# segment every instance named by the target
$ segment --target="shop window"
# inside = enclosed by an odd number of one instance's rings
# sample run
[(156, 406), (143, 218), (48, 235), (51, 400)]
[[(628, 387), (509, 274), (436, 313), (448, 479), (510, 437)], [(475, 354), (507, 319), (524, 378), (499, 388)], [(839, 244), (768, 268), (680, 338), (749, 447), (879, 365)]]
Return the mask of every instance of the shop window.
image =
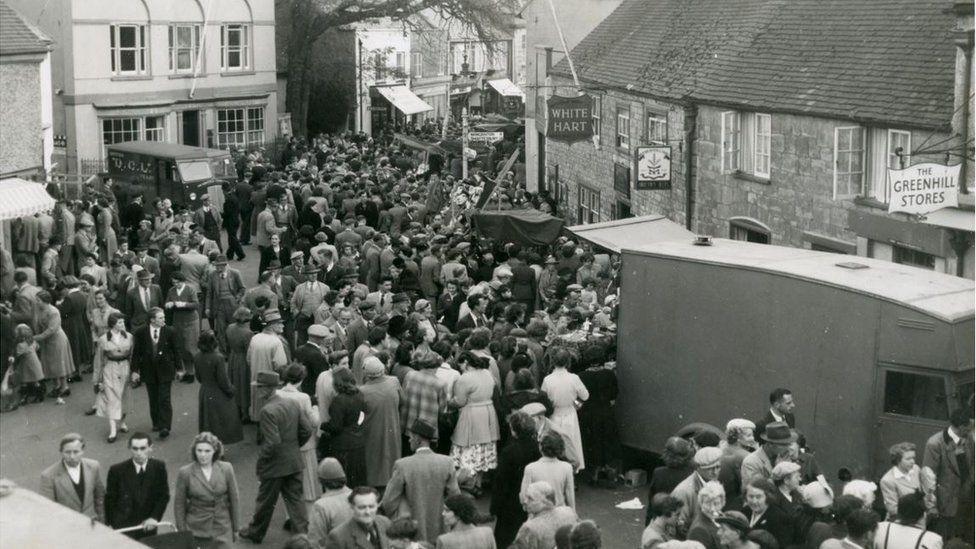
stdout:
[(223, 148), (235, 147), (240, 148), (261, 144), (264, 140), (264, 107), (250, 107), (248, 108), (224, 109), (217, 109), (217, 129), (218, 147)]
[(103, 143), (106, 145), (140, 140), (141, 132), (141, 118), (113, 118), (102, 120), (102, 133)]
[(144, 118), (144, 140), (149, 141), (165, 141), (164, 116), (153, 116)]
[(934, 270), (935, 266), (935, 256), (927, 253), (902, 246), (893, 245), (893, 262), (901, 264), (910, 265), (930, 270)]
[(750, 242), (764, 244), (770, 244), (770, 229), (754, 220), (743, 218), (737, 218), (730, 220), (730, 239)]
[(934, 420), (948, 420), (948, 401), (946, 393), (946, 382), (942, 376), (887, 370), (885, 374), (884, 399), (884, 413), (924, 418)]
[(221, 69), (225, 71), (242, 71), (250, 68), (250, 62), (249, 55), (250, 51), (249, 44), (249, 26), (244, 24), (226, 24), (221, 26)]
[(147, 68), (146, 59), (146, 25), (116, 24), (110, 26), (111, 72), (117, 75), (127, 75), (144, 74)]

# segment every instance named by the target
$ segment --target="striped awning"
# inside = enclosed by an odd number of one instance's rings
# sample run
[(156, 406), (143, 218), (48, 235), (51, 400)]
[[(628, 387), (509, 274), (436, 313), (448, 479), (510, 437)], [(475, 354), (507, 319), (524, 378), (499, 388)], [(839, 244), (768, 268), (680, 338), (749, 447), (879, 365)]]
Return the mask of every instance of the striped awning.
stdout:
[(0, 179), (0, 221), (29, 216), (42, 212), (52, 210), (55, 206), (56, 200), (48, 194), (43, 184), (28, 181), (18, 178)]

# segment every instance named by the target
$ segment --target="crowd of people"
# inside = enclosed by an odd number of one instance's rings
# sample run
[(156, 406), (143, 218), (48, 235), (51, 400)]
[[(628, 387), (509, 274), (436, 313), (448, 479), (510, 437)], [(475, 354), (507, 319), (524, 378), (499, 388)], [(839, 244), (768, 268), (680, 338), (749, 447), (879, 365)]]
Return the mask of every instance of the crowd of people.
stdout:
[[(523, 167), (498, 175), (509, 145), (499, 146), (463, 180), (459, 158), (422, 155), (386, 137), (347, 134), (292, 140), (280, 158), (265, 159), (261, 150), (235, 154), (238, 180), (225, 182), (191, 208), (110, 185), (86, 189), (80, 200), (58, 199), (54, 211), (19, 220), (14, 227), (13, 250), (3, 250), (3, 411), (52, 400), (61, 404), (89, 373), (94, 395), (86, 414), (104, 419), (109, 444), (124, 434), (132, 457), (111, 467), (103, 484), (99, 463), (84, 456), (84, 437), (69, 433), (60, 442), (61, 459), (42, 473), (41, 491), (50, 498), (137, 538), (152, 535), (172, 499), (178, 529), (191, 532), (200, 545), (222, 547), (242, 539), (262, 543), (279, 497), (287, 509), (288, 547), (593, 548), (601, 546), (599, 528), (576, 513), (577, 482), (614, 482), (621, 472), (614, 411), (618, 260), (564, 236), (545, 247), (493, 241), (474, 231), (469, 216), (488, 180), (498, 182), (488, 207), (557, 210), (550, 196), (525, 192)], [(955, 537), (972, 539), (972, 410), (956, 412), (949, 427), (929, 440), (919, 466), (910, 443), (891, 448), (893, 468), (875, 484), (844, 478), (843, 494), (836, 496), (795, 426), (791, 391), (773, 391), (767, 416), (758, 421), (733, 419), (722, 436), (707, 430), (668, 439), (662, 467), (652, 471), (642, 548), (935, 548)], [(171, 490), (164, 462), (150, 457), (154, 442), (171, 436), (173, 384), (198, 384), (198, 434)], [(221, 457), (249, 434), (258, 442), (258, 492), (251, 519), (245, 523), (234, 467)], [(153, 429), (128, 433), (133, 392), (144, 385)], [(248, 280), (237, 266), (250, 254), (258, 254), (258, 275)], [(476, 502), (482, 495), (490, 496), (487, 513)]]

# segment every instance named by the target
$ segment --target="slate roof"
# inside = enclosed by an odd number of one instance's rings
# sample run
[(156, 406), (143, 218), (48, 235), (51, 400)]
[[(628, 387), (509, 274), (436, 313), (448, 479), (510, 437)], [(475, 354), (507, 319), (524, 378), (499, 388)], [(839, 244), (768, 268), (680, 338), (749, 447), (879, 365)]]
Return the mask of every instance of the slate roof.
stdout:
[(0, 1), (0, 55), (7, 55), (45, 52), (50, 50), (53, 42), (41, 32), (29, 24), (11, 7), (4, 2)]
[[(775, 112), (787, 112), (897, 126), (937, 129), (948, 128), (952, 114), (955, 58), (953, 38), (954, 17), (950, 12), (952, 0), (626, 0), (572, 50), (572, 57), (582, 81), (631, 90), (671, 101), (686, 98), (708, 103)], [(571, 75), (565, 59), (552, 71), (567, 76)]]

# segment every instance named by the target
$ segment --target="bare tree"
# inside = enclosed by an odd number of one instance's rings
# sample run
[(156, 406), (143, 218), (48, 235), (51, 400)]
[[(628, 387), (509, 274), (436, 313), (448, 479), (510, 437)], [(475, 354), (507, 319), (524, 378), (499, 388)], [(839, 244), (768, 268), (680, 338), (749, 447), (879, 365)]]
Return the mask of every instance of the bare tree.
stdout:
[(312, 86), (313, 46), (328, 30), (363, 21), (387, 17), (406, 22), (410, 16), (428, 10), (444, 20), (455, 21), (485, 40), (492, 40), (498, 29), (504, 28), (512, 14), (518, 11), (523, 0), (276, 0), (276, 13), (278, 32), (279, 61), (287, 73), (286, 108), (292, 115), (293, 128), (296, 135), (305, 135), (309, 96)]

